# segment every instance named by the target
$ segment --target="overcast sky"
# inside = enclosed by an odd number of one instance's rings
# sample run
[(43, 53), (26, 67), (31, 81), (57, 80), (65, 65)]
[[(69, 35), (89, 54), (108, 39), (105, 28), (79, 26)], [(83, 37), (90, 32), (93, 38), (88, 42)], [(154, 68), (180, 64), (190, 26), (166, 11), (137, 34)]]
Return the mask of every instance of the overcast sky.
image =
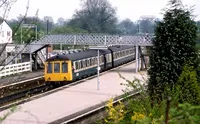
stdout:
[[(113, 7), (117, 7), (117, 15), (120, 20), (122, 19), (129, 18), (133, 21), (137, 20), (140, 16), (147, 15), (151, 15), (155, 16), (159, 18), (162, 18), (161, 11), (166, 5), (168, 1), (169, 0), (109, 0)], [(76, 9), (80, 9), (80, 0), (30, 0), (30, 4), (28, 14), (28, 16), (34, 16), (38, 8), (39, 12), (39, 17), (42, 18), (45, 16), (52, 16), (55, 22), (59, 17), (63, 17), (65, 19), (70, 19), (74, 13), (75, 8)], [(15, 18), (20, 14), (24, 14), (26, 9), (27, 1), (29, 0), (17, 0), (17, 2), (12, 6), (8, 19)], [(197, 15), (196, 20), (200, 20), (200, 1), (198, 0), (183, 0), (183, 4), (186, 5), (184, 4), (191, 6), (191, 5), (195, 5), (194, 9), (195, 9), (194, 13), (193, 14)]]

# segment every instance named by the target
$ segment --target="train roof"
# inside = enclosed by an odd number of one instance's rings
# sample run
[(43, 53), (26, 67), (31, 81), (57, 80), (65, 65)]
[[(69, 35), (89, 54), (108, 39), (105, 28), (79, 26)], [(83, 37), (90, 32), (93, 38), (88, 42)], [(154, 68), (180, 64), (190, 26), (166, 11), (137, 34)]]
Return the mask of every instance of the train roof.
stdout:
[[(97, 56), (97, 50), (85, 50), (87, 51), (82, 51), (69, 54), (58, 54), (54, 56), (47, 59), (46, 61), (50, 61), (61, 60), (70, 60), (74, 61), (79, 60), (86, 58), (94, 57)], [(100, 50), (99, 52), (99, 56), (100, 55), (111, 53), (111, 51), (109, 50)]]
[[(89, 49), (90, 50), (81, 51), (73, 53), (67, 54), (58, 54), (54, 56), (47, 59), (46, 61), (50, 61), (63, 60), (70, 60), (74, 61), (79, 60), (86, 58), (94, 57), (97, 56), (97, 50), (93, 50)], [(111, 53), (110, 49), (111, 50), (114, 52), (123, 50), (131, 48), (135, 48), (132, 46), (127, 46), (123, 45), (121, 46), (110, 46), (108, 50), (100, 50), (99, 53), (100, 55), (105, 54)]]
[(127, 49), (134, 48), (136, 47), (132, 46), (127, 45), (129, 46), (125, 45), (119, 45), (121, 46), (117, 45), (118, 46), (112, 46), (108, 48), (110, 49), (114, 52), (115, 52)]

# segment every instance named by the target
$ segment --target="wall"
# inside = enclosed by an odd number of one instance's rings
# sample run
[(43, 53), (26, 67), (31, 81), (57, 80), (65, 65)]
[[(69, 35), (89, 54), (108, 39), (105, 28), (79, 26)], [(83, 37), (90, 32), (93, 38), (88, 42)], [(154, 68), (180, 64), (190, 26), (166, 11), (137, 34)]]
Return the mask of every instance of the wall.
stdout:
[(12, 43), (12, 30), (11, 29), (5, 21), (0, 25), (0, 44), (5, 43)]

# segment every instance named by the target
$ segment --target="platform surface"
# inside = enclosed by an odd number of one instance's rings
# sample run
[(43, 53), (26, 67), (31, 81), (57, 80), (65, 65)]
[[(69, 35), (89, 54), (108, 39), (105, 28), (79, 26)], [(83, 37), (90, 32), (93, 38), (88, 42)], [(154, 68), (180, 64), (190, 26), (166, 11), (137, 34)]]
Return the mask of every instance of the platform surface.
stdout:
[[(146, 72), (140, 72), (144, 74), (143, 76), (139, 73), (135, 73), (135, 63), (126, 66), (112, 71), (100, 76), (100, 81), (99, 90), (97, 90), (97, 78), (92, 79), (88, 80), (85, 82), (72, 86), (51, 94), (28, 102), (17, 106), (17, 111), (8, 116), (3, 122), (3, 124), (46, 124), (59, 119), (70, 115), (74, 113), (78, 112), (87, 108), (103, 102), (109, 100), (109, 99), (119, 95), (123, 94), (122, 88), (123, 89), (127, 88), (124, 86), (120, 84), (122, 83), (126, 83), (125, 79), (120, 78), (118, 72), (128, 80), (133, 80), (135, 76), (136, 77), (141, 80), (144, 75), (146, 78)], [(9, 111), (7, 110), (3, 110), (5, 111), (0, 112), (1, 117)]]
[(8, 84), (16, 83), (21, 81), (26, 80), (37, 77), (43, 76), (44, 74), (44, 70), (38, 70), (40, 71), (29, 72), (25, 72), (21, 74), (13, 75), (15, 76), (10, 76), (0, 79), (0, 87)]

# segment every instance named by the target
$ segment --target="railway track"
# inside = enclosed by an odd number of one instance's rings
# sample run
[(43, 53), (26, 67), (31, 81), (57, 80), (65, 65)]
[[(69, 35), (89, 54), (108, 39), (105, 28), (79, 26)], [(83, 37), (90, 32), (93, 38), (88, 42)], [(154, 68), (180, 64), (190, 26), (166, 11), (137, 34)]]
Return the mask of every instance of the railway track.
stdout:
[[(96, 77), (96, 75), (95, 75), (88, 77), (75, 82), (70, 83), (66, 84), (61, 84), (60, 86), (56, 86), (56, 87), (50, 84), (46, 84), (43, 76), (27, 80), (23, 81), (19, 83), (12, 84), (7, 86), (4, 86), (0, 88), (0, 111), (4, 110), (12, 106), (21, 104), (22, 103), (47, 95), (58, 91), (63, 89), (77, 84), (82, 83), (88, 80)], [(110, 71), (120, 68), (127, 65), (132, 64), (136, 60), (132, 61), (114, 68), (100, 73), (100, 75), (102, 75), (109, 72)]]
[(22, 98), (30, 97), (33, 94), (38, 92), (47, 87), (44, 81), (43, 76), (39, 77), (36, 77), (32, 79), (26, 80), (20, 82), (7, 85), (6, 85), (2, 87), (0, 87), (0, 111), (2, 108), (6, 108), (4, 107), (9, 104), (17, 101), (21, 99)]

